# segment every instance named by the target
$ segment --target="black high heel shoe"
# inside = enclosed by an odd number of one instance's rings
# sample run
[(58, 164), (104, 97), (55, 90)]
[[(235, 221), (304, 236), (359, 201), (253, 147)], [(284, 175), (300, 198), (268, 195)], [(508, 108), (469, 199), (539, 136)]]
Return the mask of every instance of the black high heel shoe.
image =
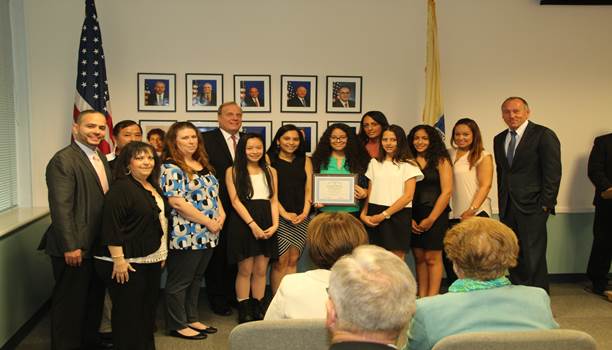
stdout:
[(199, 329), (195, 327), (191, 326), (187, 326), (190, 328), (203, 334), (213, 334), (218, 332), (218, 330), (216, 327), (210, 326), (209, 326), (204, 329)]

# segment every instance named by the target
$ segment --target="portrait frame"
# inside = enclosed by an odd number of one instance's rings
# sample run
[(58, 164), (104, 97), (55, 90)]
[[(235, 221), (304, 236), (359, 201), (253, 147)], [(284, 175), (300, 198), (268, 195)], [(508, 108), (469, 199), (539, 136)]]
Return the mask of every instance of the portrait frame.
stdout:
[[(186, 112), (217, 112), (219, 106), (224, 102), (223, 95), (223, 74), (219, 73), (185, 73), (185, 80)], [(212, 87), (212, 101), (207, 101), (202, 97), (204, 84), (210, 84)]]
[(283, 121), (281, 125), (283, 126), (289, 124), (293, 124), (299, 129), (304, 130), (304, 134), (306, 149), (306, 154), (311, 155), (314, 151), (317, 145), (318, 141), (318, 121)]
[(327, 127), (337, 123), (341, 123), (347, 125), (350, 129), (354, 130), (356, 136), (358, 134), (360, 127), (360, 121), (351, 121), (337, 120), (339, 121), (333, 120), (328, 120), (327, 123)]
[(265, 151), (267, 151), (271, 145), (273, 136), (272, 131), (273, 122), (270, 120), (258, 121), (254, 121), (242, 121), (242, 127), (240, 131), (244, 133), (255, 133), (259, 134), (263, 136), (264, 140)]
[[(271, 75), (257, 74), (246, 75), (242, 74), (234, 75), (234, 99), (240, 106), (243, 112), (256, 113), (271, 113)], [(249, 90), (252, 88), (256, 88), (259, 92), (260, 106), (255, 106), (250, 103)]]
[[(314, 75), (281, 75), (280, 79), (281, 113), (317, 113), (318, 76)], [(304, 107), (296, 95), (296, 89), (301, 86), (305, 87), (307, 91), (304, 101), (309, 105)]]
[[(176, 74), (172, 73), (137, 73), (137, 86), (138, 88), (137, 99), (138, 112), (176, 112)], [(153, 104), (154, 98), (152, 95), (156, 84), (160, 81), (165, 84), (165, 91), (162, 98), (163, 105), (159, 105)]]
[[(354, 187), (357, 182), (357, 174), (329, 174), (313, 173), (313, 203), (318, 203), (326, 205), (341, 206), (352, 206), (357, 205), (357, 200), (354, 195)], [(335, 195), (329, 196), (324, 193), (335, 192)], [(335, 191), (329, 191), (330, 188), (335, 188)], [(343, 190), (342, 193), (337, 190)]]
[(187, 121), (193, 124), (194, 124), (200, 133), (203, 133), (218, 128), (218, 120), (189, 120)]
[[(362, 107), (362, 76), (326, 76), (326, 113), (361, 113)], [(348, 101), (349, 107), (344, 107), (340, 104), (340, 100), (337, 98), (339, 90), (345, 87), (350, 89), (350, 93)]]
[(142, 130), (143, 140), (148, 143), (147, 137), (147, 133), (151, 130), (157, 128), (161, 129), (166, 133), (171, 125), (177, 122), (177, 120), (163, 120), (145, 119), (141, 119), (137, 121)]

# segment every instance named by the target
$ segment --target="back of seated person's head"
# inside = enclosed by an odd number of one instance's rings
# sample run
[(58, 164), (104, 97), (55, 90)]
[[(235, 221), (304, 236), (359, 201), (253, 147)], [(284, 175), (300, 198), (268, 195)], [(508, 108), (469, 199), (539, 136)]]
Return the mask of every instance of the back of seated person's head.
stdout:
[[(402, 330), (410, 321), (416, 309), (416, 282), (405, 262), (392, 253), (382, 248), (371, 245), (364, 245), (354, 249), (352, 253), (341, 258), (332, 266), (328, 292), (330, 300), (328, 304), (328, 327), (334, 332), (345, 332), (362, 335), (373, 334), (395, 341)], [(330, 317), (330, 313), (335, 313), (335, 317)]]
[(447, 232), (444, 239), (444, 248), (448, 257), (452, 262), (459, 277), (485, 281), (494, 279), (504, 276), (508, 268), (516, 266), (519, 248), (516, 236), (509, 227), (498, 221), (490, 218), (473, 217), (459, 223)]
[(310, 258), (318, 268), (329, 269), (341, 257), (352, 252), (355, 247), (368, 243), (368, 236), (362, 223), (353, 216), (347, 213), (339, 212), (331, 212), (318, 214), (310, 223), (308, 227), (307, 240)]

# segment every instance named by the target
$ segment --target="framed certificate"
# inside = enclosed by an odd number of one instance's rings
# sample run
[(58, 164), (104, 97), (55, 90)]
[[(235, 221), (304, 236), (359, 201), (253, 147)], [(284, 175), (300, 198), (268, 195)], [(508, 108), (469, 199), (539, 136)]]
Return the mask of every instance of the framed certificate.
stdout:
[(318, 203), (326, 205), (343, 206), (353, 206), (357, 204), (354, 192), (354, 187), (357, 182), (357, 174), (325, 174), (315, 173), (313, 176), (313, 203)]

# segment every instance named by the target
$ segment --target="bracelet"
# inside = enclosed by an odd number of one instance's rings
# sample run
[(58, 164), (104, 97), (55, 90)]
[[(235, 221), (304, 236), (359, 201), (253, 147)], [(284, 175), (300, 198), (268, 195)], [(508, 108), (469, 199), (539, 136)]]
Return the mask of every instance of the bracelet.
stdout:
[(112, 259), (121, 258), (125, 257), (124, 256), (122, 253), (121, 255), (111, 256)]
[(247, 226), (251, 226), (249, 225), (255, 221), (253, 220), (251, 220), (248, 224), (247, 222)]

